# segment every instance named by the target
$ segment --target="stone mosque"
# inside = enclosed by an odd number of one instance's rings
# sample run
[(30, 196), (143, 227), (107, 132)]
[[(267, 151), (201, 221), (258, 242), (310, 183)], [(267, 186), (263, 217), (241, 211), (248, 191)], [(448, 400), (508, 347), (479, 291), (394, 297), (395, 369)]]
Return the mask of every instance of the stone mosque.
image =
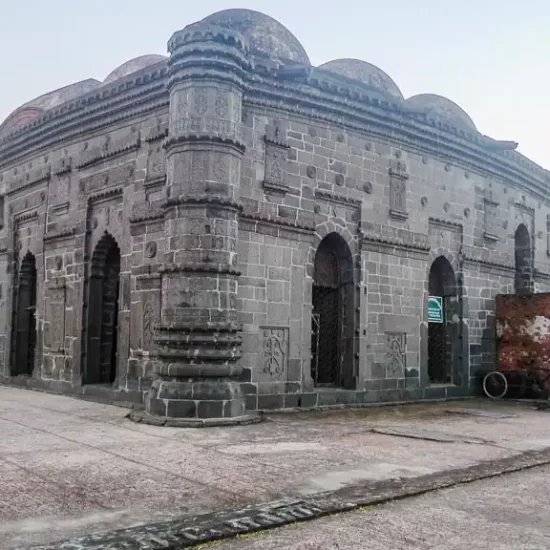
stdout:
[(236, 8), (215, 13), (174, 33), (168, 43), (169, 57), (149, 55), (129, 60), (101, 81), (89, 79), (46, 94), (17, 108), (0, 126), (0, 380), (6, 384), (134, 405), (133, 420), (171, 426), (229, 425), (256, 421), (259, 411), (456, 398), (477, 394), (481, 374), (493, 369), (495, 361), (495, 297), (500, 293), (550, 291), (550, 173), (516, 151), (517, 143), (483, 136), (465, 111), (448, 98), (428, 93), (405, 98), (390, 76), (364, 60), (338, 59), (313, 67), (304, 48), (288, 29), (265, 14)]

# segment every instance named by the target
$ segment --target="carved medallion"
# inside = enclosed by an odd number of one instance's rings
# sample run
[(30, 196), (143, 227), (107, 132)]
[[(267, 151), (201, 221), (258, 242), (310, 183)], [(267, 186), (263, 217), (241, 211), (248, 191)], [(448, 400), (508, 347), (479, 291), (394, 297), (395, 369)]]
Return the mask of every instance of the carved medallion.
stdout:
[(157, 244), (154, 242), (148, 242), (145, 248), (145, 256), (148, 258), (154, 258), (157, 252)]

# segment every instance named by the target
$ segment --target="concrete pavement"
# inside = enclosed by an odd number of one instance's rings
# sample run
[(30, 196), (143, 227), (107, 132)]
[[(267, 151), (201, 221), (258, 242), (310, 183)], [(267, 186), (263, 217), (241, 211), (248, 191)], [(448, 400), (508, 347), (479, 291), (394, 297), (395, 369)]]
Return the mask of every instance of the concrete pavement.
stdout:
[(550, 467), (542, 467), (478, 482), (355, 512), (333, 516), (310, 522), (260, 533), (245, 538), (222, 542), (208, 546), (213, 550), (388, 550), (488, 550), (541, 550), (550, 548), (550, 500), (548, 496), (550, 485)]
[(281, 499), (303, 499), (368, 483), (399, 479), (414, 479), (491, 461), (512, 458), (520, 452), (550, 448), (549, 415), (526, 407), (480, 401), (415, 406), (270, 416), (259, 425), (201, 430), (156, 427), (133, 423), (125, 418), (125, 409), (58, 396), (0, 386), (0, 547), (7, 549), (41, 544), (113, 530), (184, 518), (190, 525), (198, 515), (211, 514)]

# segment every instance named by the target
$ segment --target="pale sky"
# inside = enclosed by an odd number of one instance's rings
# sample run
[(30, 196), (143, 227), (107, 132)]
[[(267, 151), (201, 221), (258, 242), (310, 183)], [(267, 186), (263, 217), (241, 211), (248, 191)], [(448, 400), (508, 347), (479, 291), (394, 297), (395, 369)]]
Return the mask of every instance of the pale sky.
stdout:
[(375, 64), (391, 76), (406, 97), (419, 93), (434, 93), (447, 96), (467, 111), (481, 132), (497, 139), (518, 141), (520, 151), (546, 168), (550, 168), (550, 140), (548, 134), (550, 123), (550, 2), (546, 0), (396, 0), (326, 0), (240, 0), (92, 0), (88, 2), (73, 0), (0, 0), (0, 121), (21, 104), (51, 90), (91, 77), (101, 80), (112, 70), (130, 58), (153, 53), (166, 54), (166, 43), (173, 32), (218, 10), (236, 7), (254, 9), (271, 15), (290, 29), (302, 43), (314, 66), (339, 57), (354, 57)]

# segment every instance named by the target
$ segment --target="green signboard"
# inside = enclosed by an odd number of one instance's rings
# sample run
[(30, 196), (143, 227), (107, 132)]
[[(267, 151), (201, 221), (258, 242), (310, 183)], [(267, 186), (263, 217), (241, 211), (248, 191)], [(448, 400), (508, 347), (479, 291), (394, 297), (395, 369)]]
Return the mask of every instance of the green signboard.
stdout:
[(428, 301), (428, 322), (433, 323), (443, 323), (443, 298), (439, 296), (429, 296)]

